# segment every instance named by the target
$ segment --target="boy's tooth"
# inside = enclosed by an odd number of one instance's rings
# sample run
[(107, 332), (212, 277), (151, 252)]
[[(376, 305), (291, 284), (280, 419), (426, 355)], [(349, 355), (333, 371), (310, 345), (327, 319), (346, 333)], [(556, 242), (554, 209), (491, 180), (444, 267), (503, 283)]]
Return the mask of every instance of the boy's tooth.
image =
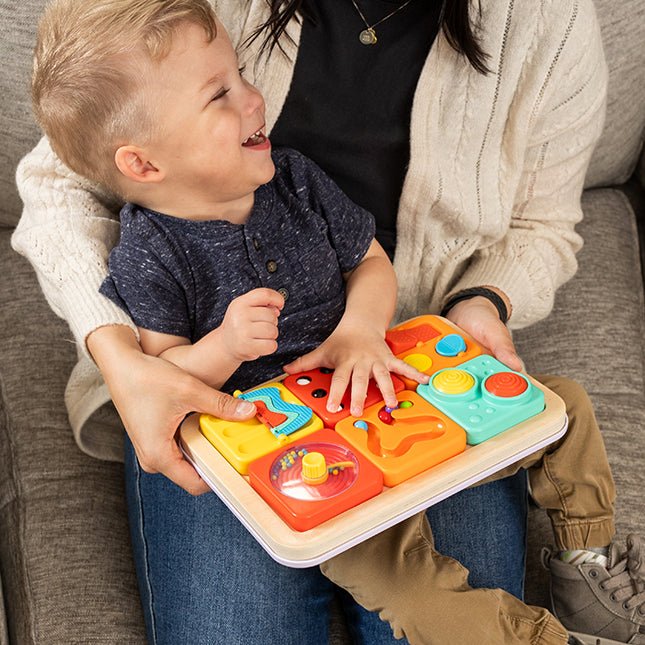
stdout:
[(266, 138), (261, 129), (256, 132), (245, 139), (242, 143), (243, 146), (248, 144), (252, 145), (256, 145), (260, 142), (264, 141)]
[(248, 137), (243, 141), (243, 145), (247, 143), (252, 137), (260, 136), (261, 134), (261, 130), (259, 130), (257, 131)]

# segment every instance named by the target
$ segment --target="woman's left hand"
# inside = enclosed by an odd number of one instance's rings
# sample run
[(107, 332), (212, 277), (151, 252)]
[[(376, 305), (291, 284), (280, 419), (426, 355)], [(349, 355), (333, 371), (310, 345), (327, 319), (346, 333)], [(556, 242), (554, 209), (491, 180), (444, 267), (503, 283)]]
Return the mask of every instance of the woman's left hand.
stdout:
[(523, 372), (524, 366), (516, 351), (509, 331), (505, 324), (500, 320), (497, 309), (489, 299), (478, 296), (473, 298), (459, 302), (449, 310), (446, 317), (470, 335), (492, 355), (511, 369)]

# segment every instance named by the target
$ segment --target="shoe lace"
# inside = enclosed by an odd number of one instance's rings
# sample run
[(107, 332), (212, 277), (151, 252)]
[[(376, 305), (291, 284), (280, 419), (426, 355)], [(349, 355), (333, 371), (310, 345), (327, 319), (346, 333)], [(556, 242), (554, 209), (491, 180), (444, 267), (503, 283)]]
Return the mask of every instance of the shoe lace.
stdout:
[(626, 540), (627, 550), (621, 553), (617, 543), (612, 543), (609, 555), (609, 564), (607, 568), (610, 577), (601, 584), (603, 588), (612, 591), (612, 598), (618, 602), (622, 602), (625, 609), (631, 610), (637, 607), (640, 613), (645, 614), (645, 570), (641, 553), (640, 536), (629, 534)]

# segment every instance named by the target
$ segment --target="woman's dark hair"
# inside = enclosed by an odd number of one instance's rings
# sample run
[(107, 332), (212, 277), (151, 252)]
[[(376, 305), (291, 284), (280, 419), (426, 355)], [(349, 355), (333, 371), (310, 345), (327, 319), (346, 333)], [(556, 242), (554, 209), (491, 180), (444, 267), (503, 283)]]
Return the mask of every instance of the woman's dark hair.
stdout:
[[(473, 29), (469, 8), (470, 0), (443, 0), (440, 16), (440, 27), (443, 31), (449, 44), (459, 53), (467, 57), (470, 63), (478, 72), (485, 74), (490, 71), (486, 64), (487, 55), (481, 48)], [(270, 8), (270, 18), (251, 35), (249, 43), (261, 36), (262, 40), (261, 51), (271, 52), (277, 46), (282, 49), (279, 40), (293, 16), (297, 14), (305, 18), (313, 18), (312, 12), (308, 8), (313, 0), (265, 0)]]

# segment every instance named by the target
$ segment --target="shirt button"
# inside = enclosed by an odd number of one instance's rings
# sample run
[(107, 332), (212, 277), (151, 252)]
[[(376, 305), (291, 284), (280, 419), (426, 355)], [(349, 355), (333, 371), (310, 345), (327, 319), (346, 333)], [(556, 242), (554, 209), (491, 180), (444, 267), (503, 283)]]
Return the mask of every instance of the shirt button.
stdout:
[(289, 296), (289, 291), (285, 288), (284, 287), (277, 290), (283, 297), (285, 302), (286, 302)]
[(261, 245), (258, 239), (254, 237), (252, 240), (253, 245), (256, 251), (258, 251), (261, 249)]
[(277, 262), (274, 260), (268, 260), (266, 264), (267, 271), (270, 273), (274, 273), (277, 271), (278, 267)]

